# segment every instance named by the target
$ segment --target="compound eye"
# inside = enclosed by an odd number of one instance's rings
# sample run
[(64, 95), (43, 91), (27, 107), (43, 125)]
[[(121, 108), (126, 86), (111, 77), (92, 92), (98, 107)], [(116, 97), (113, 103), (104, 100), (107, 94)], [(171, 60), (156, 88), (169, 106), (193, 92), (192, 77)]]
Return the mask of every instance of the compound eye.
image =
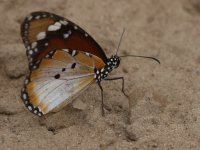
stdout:
[(118, 60), (117, 59), (115, 68), (117, 68), (119, 66), (120, 62), (120, 60)]

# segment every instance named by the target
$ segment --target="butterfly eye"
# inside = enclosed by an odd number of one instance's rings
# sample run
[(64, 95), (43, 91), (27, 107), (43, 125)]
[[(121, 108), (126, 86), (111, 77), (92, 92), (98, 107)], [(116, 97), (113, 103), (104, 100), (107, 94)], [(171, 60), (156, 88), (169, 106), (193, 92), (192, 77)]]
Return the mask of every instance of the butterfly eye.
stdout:
[(120, 62), (120, 60), (118, 58), (116, 61), (116, 64), (115, 68), (117, 68), (119, 66)]

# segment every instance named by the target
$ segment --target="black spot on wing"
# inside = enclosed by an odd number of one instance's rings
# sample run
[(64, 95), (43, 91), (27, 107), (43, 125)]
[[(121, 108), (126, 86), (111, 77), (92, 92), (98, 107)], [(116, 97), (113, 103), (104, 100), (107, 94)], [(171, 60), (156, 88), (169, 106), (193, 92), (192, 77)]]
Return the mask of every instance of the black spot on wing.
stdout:
[(76, 65), (76, 63), (73, 63), (71, 66), (72, 69), (74, 69)]
[(56, 74), (54, 77), (55, 79), (59, 79), (60, 78), (60, 74)]

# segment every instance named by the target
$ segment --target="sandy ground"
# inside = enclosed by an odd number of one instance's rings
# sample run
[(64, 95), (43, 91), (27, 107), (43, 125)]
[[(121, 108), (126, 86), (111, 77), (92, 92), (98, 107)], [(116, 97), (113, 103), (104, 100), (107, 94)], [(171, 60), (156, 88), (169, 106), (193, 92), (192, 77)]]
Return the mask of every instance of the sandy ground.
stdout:
[[(51, 149), (55, 150), (74, 149), (96, 150), (101, 149), (129, 150), (146, 149), (172, 150), (199, 149), (200, 145), (200, 27), (200, 4), (199, 0), (126, 0), (118, 1), (114, 0), (104, 1), (84, 0), (80, 1), (68, 0), (53, 0), (49, 1), (41, 0), (0, 0), (0, 16), (1, 20), (0, 27), (0, 150), (6, 150), (41, 149), (39, 150)], [(39, 10), (48, 11), (58, 14), (67, 18), (78, 24), (91, 34), (105, 50), (108, 56), (114, 53), (117, 46), (118, 40), (124, 26), (126, 31), (120, 50), (120, 54), (136, 54), (156, 57), (160, 59), (162, 65), (158, 65), (155, 61), (132, 58), (127, 58), (123, 59), (120, 67), (111, 74), (114, 76), (125, 76), (125, 89), (129, 96), (132, 103), (130, 117), (128, 114), (129, 107), (127, 98), (120, 92), (121, 82), (114, 81), (110, 82), (104, 81), (103, 85), (105, 92), (106, 116), (102, 118), (101, 113), (100, 89), (95, 84), (76, 99), (82, 100), (87, 106), (84, 110), (77, 110), (70, 105), (61, 111), (55, 114), (51, 114), (43, 118), (39, 118), (28, 112), (25, 107), (20, 98), (20, 93), (27, 70), (27, 61), (23, 44), (20, 35), (20, 24), (28, 13)]]

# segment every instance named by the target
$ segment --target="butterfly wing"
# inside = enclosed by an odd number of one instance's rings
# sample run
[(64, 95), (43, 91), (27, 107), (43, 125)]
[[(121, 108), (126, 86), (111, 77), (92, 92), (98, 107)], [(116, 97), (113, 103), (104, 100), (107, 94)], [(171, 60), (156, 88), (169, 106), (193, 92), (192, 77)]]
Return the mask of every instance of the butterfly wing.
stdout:
[(61, 49), (63, 50), (55, 50), (51, 51), (43, 58), (34, 63), (33, 67), (29, 75), (25, 81), (25, 85), (23, 90), (21, 96), (26, 106), (31, 112), (40, 116), (47, 113), (57, 111), (67, 105), (77, 94), (86, 89), (89, 85), (95, 81), (94, 74), (94, 68), (101, 68), (105, 65), (103, 61), (98, 57), (94, 55), (84, 52), (73, 50)]
[(30, 64), (29, 62), (29, 67), (32, 68), (35, 61), (39, 60), (42, 58), (49, 52), (56, 49), (61, 49), (65, 48), (70, 49), (74, 49), (85, 52), (95, 55), (103, 60), (104, 64), (105, 62), (106, 64), (107, 58), (104, 52), (97, 42), (87, 33), (77, 25), (70, 21), (60, 16), (51, 13), (45, 12), (34, 12), (27, 16), (21, 26), (21, 35), (24, 43), (27, 50), (27, 54)]

